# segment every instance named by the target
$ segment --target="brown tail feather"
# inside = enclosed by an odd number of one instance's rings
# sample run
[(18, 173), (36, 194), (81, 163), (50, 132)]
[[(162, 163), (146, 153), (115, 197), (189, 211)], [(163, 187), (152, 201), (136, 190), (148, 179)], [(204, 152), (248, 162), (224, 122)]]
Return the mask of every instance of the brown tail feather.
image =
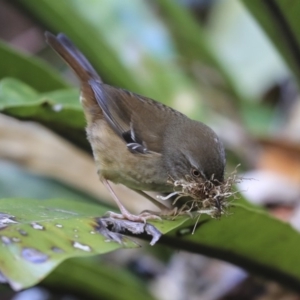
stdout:
[(101, 81), (100, 77), (92, 66), (86, 58), (76, 47), (68, 38), (68, 37), (61, 33), (56, 36), (49, 32), (45, 32), (46, 41), (65, 61), (74, 71), (79, 78), (82, 82), (86, 82), (92, 78), (97, 79)]
[(93, 90), (91, 89), (90, 82), (91, 79), (101, 82), (101, 80), (99, 76), (95, 70), (86, 58), (76, 47), (65, 35), (61, 33), (56, 36), (48, 32), (45, 32), (46, 41), (61, 57), (73, 70), (81, 81), (81, 95), (80, 100), (83, 107), (84, 111), (88, 124), (93, 123), (95, 118), (100, 118), (102, 115), (102, 111), (95, 98)]

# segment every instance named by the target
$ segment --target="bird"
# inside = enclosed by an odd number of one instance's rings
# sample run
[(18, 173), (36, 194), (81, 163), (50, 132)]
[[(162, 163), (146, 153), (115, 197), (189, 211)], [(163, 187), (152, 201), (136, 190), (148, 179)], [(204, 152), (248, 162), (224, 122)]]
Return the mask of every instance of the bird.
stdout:
[(215, 132), (208, 126), (201, 122), (192, 119), (172, 108), (149, 98), (124, 89), (111, 86), (102, 82), (101, 78), (88, 60), (65, 34), (61, 33), (54, 35), (49, 32), (45, 32), (46, 43), (65, 61), (78, 77), (81, 87), (80, 98), (87, 124), (86, 128), (87, 138), (91, 145), (100, 181), (106, 186), (119, 209), (121, 213), (109, 212), (110, 217), (137, 222), (160, 219), (159, 212), (144, 211), (137, 215), (130, 213), (124, 206), (119, 198), (115, 193), (110, 183), (121, 184), (138, 193), (154, 203), (162, 212), (170, 209), (161, 202), (146, 193), (150, 191), (162, 193), (172, 193), (175, 187), (170, 184), (170, 178), (174, 181), (190, 178), (199, 183), (210, 180), (220, 183), (224, 182), (224, 173), (226, 162), (224, 146)]

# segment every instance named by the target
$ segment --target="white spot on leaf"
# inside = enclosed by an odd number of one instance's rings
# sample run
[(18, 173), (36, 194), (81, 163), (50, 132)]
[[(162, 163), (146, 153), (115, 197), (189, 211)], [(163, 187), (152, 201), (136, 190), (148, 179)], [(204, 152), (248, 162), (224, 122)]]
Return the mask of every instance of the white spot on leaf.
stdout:
[(11, 220), (15, 217), (13, 216), (8, 214), (2, 213), (0, 213), (0, 228), (4, 228), (8, 226), (6, 225), (12, 224), (16, 224), (17, 222), (13, 220)]
[(91, 247), (87, 245), (82, 244), (78, 242), (73, 242), (73, 247), (87, 252), (91, 252)]
[(44, 226), (41, 225), (41, 224), (34, 222), (32, 222), (31, 225), (34, 229), (40, 230), (44, 230)]
[(52, 106), (52, 108), (55, 112), (59, 112), (63, 109), (63, 105), (61, 104), (56, 104)]

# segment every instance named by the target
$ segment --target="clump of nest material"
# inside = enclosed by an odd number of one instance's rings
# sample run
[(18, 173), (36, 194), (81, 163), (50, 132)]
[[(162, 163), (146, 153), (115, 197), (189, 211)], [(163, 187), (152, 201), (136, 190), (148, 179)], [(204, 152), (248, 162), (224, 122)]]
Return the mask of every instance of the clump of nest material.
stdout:
[(179, 215), (190, 214), (191, 216), (195, 215), (207, 214), (214, 218), (220, 218), (222, 215), (227, 214), (228, 208), (231, 202), (229, 198), (235, 197), (237, 191), (233, 191), (233, 186), (237, 183), (241, 182), (242, 179), (237, 177), (236, 170), (230, 174), (224, 182), (220, 182), (212, 178), (209, 180), (202, 182), (196, 182), (192, 177), (188, 177), (184, 180), (168, 180), (174, 187), (174, 192), (165, 197), (160, 198), (164, 200), (175, 196), (175, 200), (171, 203), (175, 206), (179, 199), (183, 197), (188, 197), (182, 206), (177, 208), (174, 214), (175, 216)]

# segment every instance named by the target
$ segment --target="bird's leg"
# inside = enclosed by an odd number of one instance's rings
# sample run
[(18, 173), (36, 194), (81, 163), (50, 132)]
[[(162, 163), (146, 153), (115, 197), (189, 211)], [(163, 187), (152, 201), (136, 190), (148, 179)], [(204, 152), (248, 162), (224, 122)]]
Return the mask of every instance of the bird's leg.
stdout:
[(103, 179), (103, 183), (109, 191), (120, 210), (121, 214), (116, 213), (112, 212), (109, 212), (109, 216), (113, 218), (131, 220), (129, 221), (140, 222), (146, 222), (146, 220), (151, 219), (161, 220), (161, 218), (157, 215), (146, 212), (142, 213), (139, 215), (134, 215), (129, 212), (128, 211), (123, 205), (111, 187), (109, 183), (106, 179)]

